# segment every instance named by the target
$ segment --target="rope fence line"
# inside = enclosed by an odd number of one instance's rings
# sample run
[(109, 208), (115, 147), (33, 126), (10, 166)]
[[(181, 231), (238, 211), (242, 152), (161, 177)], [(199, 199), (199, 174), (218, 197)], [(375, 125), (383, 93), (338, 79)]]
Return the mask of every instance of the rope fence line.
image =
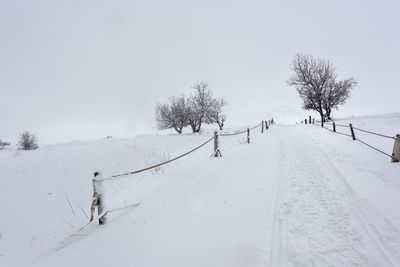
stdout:
[(117, 177), (117, 179), (123, 176), (126, 176), (135, 174), (139, 173), (156, 168), (174, 161), (179, 159), (185, 156), (190, 154), (199, 149), (210, 142), (214, 139), (214, 136), (212, 137), (200, 145), (193, 149), (174, 158), (158, 164), (148, 167), (138, 170), (121, 174), (111, 176), (111, 177), (101, 179), (97, 181), (115, 180)]
[[(347, 125), (337, 124), (336, 125), (336, 122), (329, 123), (331, 122), (322, 122), (318, 120), (313, 119), (311, 123), (311, 115), (309, 120), (311, 125), (316, 123), (314, 122), (321, 123), (321, 127), (326, 129), (332, 132), (340, 134), (345, 136), (352, 137), (353, 141), (358, 141), (363, 144), (389, 157), (390, 157), (392, 162), (399, 162), (400, 160), (400, 134), (397, 134), (396, 137), (386, 135), (366, 130), (356, 127), (352, 126), (352, 124)], [(392, 155), (383, 151), (382, 150), (363, 141), (356, 137), (354, 130), (360, 131), (366, 133), (390, 139), (394, 139), (395, 141)], [(336, 127), (350, 128), (350, 130), (351, 134), (347, 134), (340, 132), (336, 131)], [(333, 126), (333, 130), (326, 127), (324, 124), (331, 125)], [(307, 124), (307, 118), (303, 123)]]
[(247, 132), (247, 130), (245, 130), (243, 131), (234, 133), (226, 134), (219, 134), (219, 136), (225, 136), (223, 137), (229, 136), (233, 136), (242, 134)]
[[(245, 130), (232, 133), (228, 133), (218, 134), (218, 135), (223, 137), (232, 136), (239, 135), (247, 132), (247, 129)], [(251, 128), (248, 129), (253, 130), (262, 125), (264, 123), (261, 123)]]
[(361, 129), (354, 127), (353, 128), (353, 129), (357, 129), (356, 130), (371, 134), (383, 137), (393, 139), (397, 139), (394, 137), (385, 135), (369, 131)]
[(389, 154), (373, 146), (372, 146), (365, 142), (357, 138), (356, 140), (369, 147), (391, 158), (392, 158), (392, 155)]
[(172, 159), (141, 169), (134, 171), (119, 174), (104, 178), (101, 177), (99, 172), (95, 172), (92, 180), (93, 188), (93, 194), (91, 208), (91, 215), (89, 221), (90, 224), (94, 219), (94, 213), (97, 206), (99, 225), (106, 224), (106, 215), (117, 210), (111, 210), (104, 212), (104, 196), (103, 192), (101, 188), (101, 183), (106, 181), (122, 179), (130, 175), (136, 174), (153, 169), (154, 169), (172, 162), (184, 157), (196, 151), (204, 146), (213, 140), (214, 140), (214, 152), (210, 157), (221, 157), (222, 155), (219, 148), (218, 136), (234, 136), (242, 134), (247, 132), (247, 143), (250, 144), (250, 131), (262, 126), (261, 133), (264, 133), (264, 123), (265, 125), (265, 129), (268, 130), (270, 125), (274, 124), (274, 120), (272, 119), (268, 121), (263, 121), (255, 126), (251, 128), (247, 128), (246, 130), (233, 133), (229, 134), (220, 134), (216, 131), (214, 132), (214, 136), (210, 138), (203, 143), (187, 152), (184, 153)]
[(255, 129), (262, 125), (262, 123), (259, 124), (249, 129), (251, 130)]

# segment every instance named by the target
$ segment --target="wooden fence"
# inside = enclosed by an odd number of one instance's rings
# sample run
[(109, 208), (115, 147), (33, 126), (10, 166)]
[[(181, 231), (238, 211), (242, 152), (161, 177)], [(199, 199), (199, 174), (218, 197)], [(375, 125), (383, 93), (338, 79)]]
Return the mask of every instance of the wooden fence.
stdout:
[[(304, 121), (300, 122), (306, 124), (308, 123), (313, 125), (317, 125), (314, 123), (320, 123), (321, 127), (335, 133), (350, 137), (355, 141), (357, 141), (391, 158), (391, 162), (400, 162), (400, 134), (396, 134), (396, 136), (390, 136), (370, 131), (362, 129), (355, 127), (350, 123), (349, 125), (338, 124), (335, 122), (330, 122), (318, 121), (313, 118), (312, 120), (310, 115), (308, 119), (307, 117)], [(393, 151), (392, 154), (385, 152), (380, 149), (365, 142), (356, 137), (355, 131), (358, 131), (377, 136), (384, 138), (393, 139), (394, 141)], [(349, 129), (348, 133), (341, 132), (336, 129), (339, 128)], [(331, 125), (331, 129), (325, 125)]]

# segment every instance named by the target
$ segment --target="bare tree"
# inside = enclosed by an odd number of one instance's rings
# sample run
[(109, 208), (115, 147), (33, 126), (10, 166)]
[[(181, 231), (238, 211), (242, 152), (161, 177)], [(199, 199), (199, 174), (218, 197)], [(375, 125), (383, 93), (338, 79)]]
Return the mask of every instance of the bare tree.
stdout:
[(189, 115), (185, 97), (181, 96), (179, 97), (174, 97), (170, 98), (170, 102), (167, 104), (157, 104), (156, 109), (156, 118), (157, 124), (159, 129), (167, 129), (172, 128), (180, 134), (182, 133), (183, 127), (187, 126), (188, 124)]
[(339, 105), (344, 104), (346, 100), (350, 95), (350, 91), (357, 83), (353, 78), (349, 78), (342, 81), (336, 81), (337, 77), (333, 63), (329, 61), (321, 59), (314, 59), (313, 57), (300, 54), (297, 54), (292, 63), (292, 69), (293, 73), (289, 79), (288, 84), (295, 87), (300, 96), (303, 101), (303, 108), (307, 110), (315, 110), (320, 114), (322, 126), (325, 119), (325, 114), (330, 118), (332, 109), (337, 107)]
[(20, 134), (20, 139), (18, 144), (20, 150), (33, 150), (38, 149), (37, 140), (35, 136), (28, 131), (26, 131)]
[(331, 81), (328, 85), (325, 91), (324, 97), (322, 102), (326, 117), (329, 120), (331, 120), (332, 109), (338, 108), (338, 105), (343, 105), (350, 96), (351, 90), (357, 85), (357, 81), (353, 78), (349, 78), (339, 81)]
[(324, 120), (324, 115), (323, 104), (324, 92), (327, 85), (335, 75), (335, 70), (331, 62), (320, 59), (314, 59), (313, 57), (300, 54), (297, 54), (292, 63), (292, 68), (293, 74), (289, 79), (288, 84), (295, 87), (300, 96), (303, 101), (303, 108), (307, 110), (315, 110), (320, 114), (322, 123)]
[(222, 130), (224, 126), (224, 124), (226, 120), (226, 116), (222, 111), (222, 107), (227, 104), (226, 103), (224, 99), (220, 99), (220, 100), (215, 99), (214, 98), (213, 103), (208, 114), (208, 118), (210, 122), (218, 124), (220, 130)]
[(193, 87), (195, 91), (194, 94), (187, 98), (183, 96), (170, 98), (169, 103), (167, 104), (157, 104), (156, 109), (156, 120), (159, 129), (166, 129), (173, 128), (180, 134), (185, 126), (191, 125), (193, 133), (196, 133), (200, 131), (202, 124), (217, 123), (222, 131), (226, 118), (226, 117), (222, 112), (222, 107), (227, 103), (222, 99), (214, 99), (210, 88), (207, 82), (201, 81), (196, 83)]
[(203, 123), (211, 123), (209, 116), (208, 116), (214, 101), (212, 95), (211, 89), (209, 88), (208, 83), (204, 81), (201, 81), (196, 83), (193, 87), (195, 90), (195, 94), (188, 98), (189, 107), (188, 110), (189, 117), (188, 122), (192, 129), (193, 133), (199, 132)]

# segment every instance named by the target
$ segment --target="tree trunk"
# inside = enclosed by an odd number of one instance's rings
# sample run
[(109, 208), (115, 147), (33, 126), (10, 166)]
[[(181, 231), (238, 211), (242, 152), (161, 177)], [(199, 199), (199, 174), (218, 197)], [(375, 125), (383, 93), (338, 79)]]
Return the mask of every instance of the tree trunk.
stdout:
[(324, 125), (324, 116), (323, 112), (320, 112), (321, 120), (321, 127), (325, 126)]
[(201, 126), (201, 122), (202, 124), (201, 120), (200, 120), (197, 127), (196, 131), (197, 133), (200, 132)]
[(196, 125), (192, 123), (190, 123), (191, 129), (192, 127), (192, 132), (195, 133), (196, 133)]
[(327, 119), (330, 120), (331, 120), (331, 110), (332, 109), (328, 108), (326, 110)]

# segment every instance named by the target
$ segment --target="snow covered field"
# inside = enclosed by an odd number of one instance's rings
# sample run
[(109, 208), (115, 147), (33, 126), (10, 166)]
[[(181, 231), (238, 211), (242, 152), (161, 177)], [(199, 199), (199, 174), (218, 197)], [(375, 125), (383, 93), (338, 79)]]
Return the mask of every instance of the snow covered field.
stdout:
[[(273, 266), (400, 266), (400, 163), (391, 163), (389, 158), (348, 137), (333, 133), (313, 125), (283, 125), (277, 124), (263, 134), (257, 129), (251, 132), (251, 145), (245, 144), (244, 136), (220, 137), (221, 158), (210, 158), (213, 147), (212, 142), (187, 157), (156, 170), (105, 183), (105, 195), (109, 209), (114, 209), (135, 204), (139, 205), (109, 214), (106, 226), (91, 224), (74, 236), (67, 238), (87, 223), (92, 194), (91, 180), (94, 171), (100, 171), (104, 177), (137, 169), (171, 158), (196, 146), (211, 137), (211, 132), (200, 135), (181, 135), (140, 136), (133, 139), (106, 139), (97, 141), (73, 142), (42, 147), (36, 151), (0, 151), (0, 266)], [(393, 136), (400, 131), (400, 114), (350, 118), (336, 121)], [(391, 154), (394, 141), (355, 132), (358, 137)]]

